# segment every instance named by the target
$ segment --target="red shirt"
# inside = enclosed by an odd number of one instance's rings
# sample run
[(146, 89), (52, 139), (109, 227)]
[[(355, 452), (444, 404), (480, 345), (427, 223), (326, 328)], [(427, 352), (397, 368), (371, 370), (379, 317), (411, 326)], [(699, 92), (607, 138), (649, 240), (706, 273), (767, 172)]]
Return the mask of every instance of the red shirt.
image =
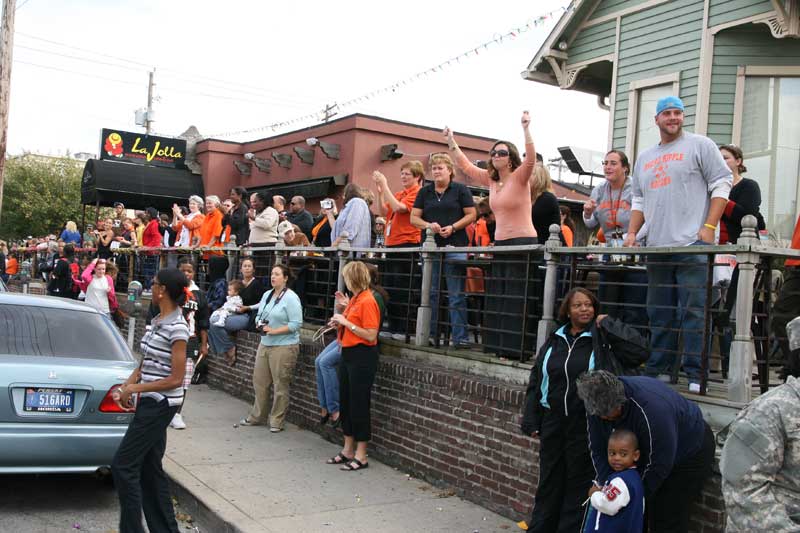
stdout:
[[(791, 244), (791, 249), (800, 249), (800, 217), (799, 217), (794, 230), (792, 239)], [(797, 267), (800, 266), (800, 259), (787, 259), (785, 262), (785, 266)]]
[(159, 225), (159, 220), (153, 219), (146, 226), (143, 233), (141, 245), (147, 247), (160, 247), (162, 244), (162, 237), (158, 229)]

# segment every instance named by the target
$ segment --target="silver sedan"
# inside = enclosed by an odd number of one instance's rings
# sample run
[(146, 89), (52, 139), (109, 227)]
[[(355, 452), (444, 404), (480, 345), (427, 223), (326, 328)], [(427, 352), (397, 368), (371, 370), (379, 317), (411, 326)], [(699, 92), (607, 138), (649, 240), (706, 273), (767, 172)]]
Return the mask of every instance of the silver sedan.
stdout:
[(120, 409), (111, 397), (112, 390), (130, 375), (138, 364), (111, 320), (83, 303), (61, 298), (26, 295), (0, 292), (0, 473), (93, 472), (110, 464), (133, 415)]

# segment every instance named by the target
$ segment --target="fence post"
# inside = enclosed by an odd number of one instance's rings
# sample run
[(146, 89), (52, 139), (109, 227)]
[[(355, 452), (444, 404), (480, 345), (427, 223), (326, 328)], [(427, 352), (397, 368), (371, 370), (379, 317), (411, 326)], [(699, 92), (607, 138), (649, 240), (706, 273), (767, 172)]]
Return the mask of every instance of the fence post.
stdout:
[(349, 243), (347, 232), (342, 232), (342, 239), (338, 245), (337, 253), (339, 264), (338, 263), (337, 284), (337, 291), (344, 293), (346, 290), (346, 285), (343, 276), (343, 269), (347, 262), (347, 258), (350, 253), (350, 241)]
[(225, 245), (225, 254), (228, 259), (229, 266), (226, 272), (226, 278), (229, 282), (234, 279), (238, 270), (238, 261), (235, 260), (238, 248), (236, 242), (236, 236), (232, 234), (229, 240)]
[(545, 245), (545, 249), (544, 258), (546, 266), (546, 271), (544, 283), (542, 317), (538, 323), (536, 352), (537, 354), (549, 335), (555, 327), (556, 323), (554, 314), (558, 279), (558, 257), (552, 252), (552, 248), (561, 246), (560, 233), (561, 229), (558, 225), (554, 224), (549, 226), (550, 235)]
[[(728, 400), (736, 402), (747, 403), (751, 400), (752, 392), (752, 362), (755, 351), (751, 330), (755, 274), (755, 266), (760, 261), (758, 252), (747, 251), (737, 253), (737, 263), (739, 271), (735, 312), (735, 333), (731, 348), (729, 367)], [(736, 244), (750, 247), (758, 245), (757, 222), (755, 216), (747, 215), (742, 220), (742, 232)]]
[(427, 346), (428, 340), (430, 333), (432, 311), (430, 306), (430, 302), (432, 282), (432, 273), (433, 263), (436, 259), (436, 255), (433, 251), (437, 248), (432, 231), (428, 229), (426, 232), (426, 237), (423, 243), (421, 255), (423, 263), (422, 272), (421, 301), (417, 313), (415, 340), (415, 346)]
[[(285, 241), (281, 238), (275, 243), (274, 250), (274, 254), (275, 260), (270, 269), (274, 266), (284, 262), (284, 259), (287, 253)], [(288, 265), (288, 261), (284, 263)]]

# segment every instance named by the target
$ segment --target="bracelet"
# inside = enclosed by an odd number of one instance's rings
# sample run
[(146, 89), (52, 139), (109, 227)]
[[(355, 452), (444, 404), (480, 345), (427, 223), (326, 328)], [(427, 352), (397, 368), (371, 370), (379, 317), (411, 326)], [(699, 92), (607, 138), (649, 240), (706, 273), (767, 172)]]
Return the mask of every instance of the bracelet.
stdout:
[(717, 228), (716, 226), (706, 223), (704, 223), (704, 227), (712, 230), (716, 230)]

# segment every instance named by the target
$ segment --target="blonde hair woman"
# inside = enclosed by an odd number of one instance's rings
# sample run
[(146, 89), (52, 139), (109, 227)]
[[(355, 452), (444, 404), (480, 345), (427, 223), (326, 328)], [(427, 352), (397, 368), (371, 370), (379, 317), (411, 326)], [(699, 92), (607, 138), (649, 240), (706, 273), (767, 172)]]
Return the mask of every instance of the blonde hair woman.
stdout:
[(77, 228), (75, 221), (67, 221), (65, 225), (65, 229), (61, 232), (60, 236), (60, 240), (66, 244), (71, 243), (75, 245), (75, 246), (79, 246), (81, 241), (81, 235)]
[(532, 221), (537, 233), (538, 244), (544, 244), (549, 237), (549, 228), (551, 224), (561, 225), (560, 213), (558, 201), (555, 195), (549, 171), (543, 165), (536, 165), (531, 180), (530, 184), (532, 204)]

